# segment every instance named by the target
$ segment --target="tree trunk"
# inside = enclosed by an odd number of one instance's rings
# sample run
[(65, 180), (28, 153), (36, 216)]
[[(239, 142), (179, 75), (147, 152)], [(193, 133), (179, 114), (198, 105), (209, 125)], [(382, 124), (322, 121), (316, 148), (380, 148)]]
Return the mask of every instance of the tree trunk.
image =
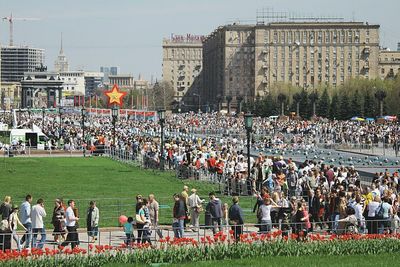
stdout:
[(281, 105), (281, 116), (284, 116), (284, 103), (282, 100)]
[(297, 102), (296, 105), (296, 116), (300, 117), (299, 110), (300, 102)]
[(380, 103), (380, 115), (382, 118), (383, 114), (383, 100), (381, 100)]

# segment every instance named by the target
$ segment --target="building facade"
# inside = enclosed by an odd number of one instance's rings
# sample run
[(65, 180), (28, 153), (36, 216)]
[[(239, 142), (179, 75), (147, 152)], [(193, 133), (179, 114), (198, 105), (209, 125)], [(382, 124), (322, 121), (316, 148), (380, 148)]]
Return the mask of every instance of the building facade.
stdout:
[(85, 72), (83, 71), (65, 71), (59, 73), (60, 77), (63, 82), (63, 96), (66, 96), (85, 95)]
[(393, 78), (400, 73), (400, 49), (399, 51), (395, 51), (381, 50), (379, 56), (379, 75), (381, 79), (388, 79)]
[(266, 95), (275, 83), (285, 83), (304, 88), (314, 88), (320, 85), (326, 84), (334, 87), (342, 84), (349, 78), (358, 77), (373, 79), (378, 77), (379, 45), (379, 25), (371, 25), (358, 22), (278, 22), (262, 25), (229, 25), (221, 27), (208, 36), (204, 43), (204, 93), (205, 99), (217, 105), (219, 110), (232, 102), (236, 106), (243, 100), (253, 101), (255, 97)]
[(102, 85), (103, 77), (104, 79), (104, 74), (100, 72), (86, 72), (84, 73), (85, 85), (85, 95), (87, 96), (94, 95), (96, 92), (97, 88), (98, 88)]
[(108, 83), (109, 81), (109, 75), (119, 75), (120, 73), (120, 68), (115, 66), (109, 67), (101, 66), (100, 69), (100, 73), (101, 71), (104, 75), (103, 82)]
[(133, 90), (134, 88), (134, 78), (132, 75), (128, 74), (124, 75), (122, 74), (118, 75), (109, 75), (109, 83), (111, 87), (115, 84), (121, 89), (128, 90)]
[(33, 48), (25, 46), (18, 47), (16, 46), (1, 46), (1, 80), (5, 82), (20, 82), (24, 76), (24, 72), (33, 72), (39, 67), (43, 65), (45, 57), (44, 49)]
[(0, 91), (1, 109), (4, 110), (9, 110), (15, 108), (19, 108), (20, 106), (21, 94), (21, 86), (20, 82), (2, 82), (0, 87)]
[(162, 70), (163, 80), (171, 83), (174, 90), (174, 97), (175, 101), (179, 102), (179, 106), (186, 104), (187, 107), (193, 106), (201, 92), (202, 84), (202, 67), (203, 49), (202, 42), (205, 38), (203, 36), (187, 34), (188, 35), (175, 35), (173, 33), (169, 39), (164, 39), (162, 44), (163, 50), (163, 57)]

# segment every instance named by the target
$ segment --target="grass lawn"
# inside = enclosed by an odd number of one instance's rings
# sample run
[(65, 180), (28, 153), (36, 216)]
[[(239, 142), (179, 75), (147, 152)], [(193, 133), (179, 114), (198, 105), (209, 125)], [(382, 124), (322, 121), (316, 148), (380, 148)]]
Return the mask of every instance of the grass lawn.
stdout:
[[(178, 267), (182, 266), (193, 267), (212, 267), (217, 266), (222, 267), (226, 266), (228, 267), (241, 266), (264, 267), (264, 266), (279, 267), (286, 266), (284, 267), (315, 266), (315, 267), (324, 266), (350, 267), (357, 266), (363, 267), (398, 266), (394, 263), (398, 261), (397, 255), (393, 254), (381, 254), (377, 255), (363, 255), (341, 256), (312, 256), (290, 257), (283, 257), (281, 256), (265, 258), (245, 259), (218, 261), (214, 261), (196, 262), (184, 264), (170, 265), (163, 264), (161, 265), (154, 264), (151, 266), (171, 266)], [(104, 267), (121, 267), (136, 266), (138, 265), (118, 264), (109, 264)]]
[[(113, 161), (107, 158), (97, 157), (76, 158), (72, 157), (60, 158), (0, 158), (0, 199), (9, 194), (13, 198), (13, 202), (19, 205), (23, 200), (26, 194), (31, 194), (35, 201), (39, 198), (45, 199), (45, 207), (48, 214), (46, 221), (49, 226), (53, 207), (53, 200), (58, 197), (63, 197), (65, 201), (69, 199), (75, 199), (81, 216), (84, 220), (80, 225), (85, 228), (85, 217), (86, 209), (90, 200), (96, 200), (101, 213), (100, 226), (118, 226), (118, 217), (122, 214), (129, 216), (134, 215), (135, 195), (140, 194), (146, 196), (150, 193), (154, 193), (161, 206), (160, 223), (171, 225), (172, 219), (173, 193), (180, 193), (184, 184), (197, 188), (201, 198), (208, 199), (208, 193), (216, 189), (215, 185), (202, 182), (178, 180), (172, 172), (162, 172), (142, 169)], [(247, 222), (255, 222), (255, 215), (249, 212), (254, 204), (254, 198), (249, 198), (242, 197), (241, 203), (247, 215)], [(230, 204), (228, 196), (221, 199)]]

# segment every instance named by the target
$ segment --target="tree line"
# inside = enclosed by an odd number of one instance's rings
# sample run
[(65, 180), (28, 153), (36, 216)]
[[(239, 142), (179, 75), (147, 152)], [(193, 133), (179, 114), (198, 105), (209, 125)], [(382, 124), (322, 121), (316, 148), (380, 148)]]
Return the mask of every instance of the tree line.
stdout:
[(260, 116), (289, 115), (292, 111), (301, 117), (307, 119), (315, 115), (319, 117), (323, 117), (333, 119), (345, 120), (355, 116), (364, 117), (376, 117), (382, 115), (400, 115), (400, 74), (395, 79), (385, 80), (350, 79), (342, 85), (335, 88), (327, 85), (319, 86), (315, 88), (302, 88), (293, 86), (286, 84), (277, 84), (273, 86), (265, 97), (257, 97), (253, 103), (248, 102), (244, 104), (244, 109)]

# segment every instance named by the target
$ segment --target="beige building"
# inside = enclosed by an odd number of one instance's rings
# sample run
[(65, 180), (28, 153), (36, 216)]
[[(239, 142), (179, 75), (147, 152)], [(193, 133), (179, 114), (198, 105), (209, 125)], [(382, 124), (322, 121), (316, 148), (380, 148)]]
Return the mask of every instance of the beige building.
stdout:
[(381, 79), (394, 78), (399, 72), (400, 74), (400, 51), (393, 51), (381, 50), (379, 56), (379, 75)]
[(228, 25), (219, 28), (206, 38), (204, 45), (204, 92), (205, 100), (219, 109), (226, 107), (232, 98), (232, 104), (237, 105), (237, 100), (246, 99), (251, 101), (257, 96), (264, 96), (272, 85), (279, 82), (286, 83), (306, 88), (312, 88), (322, 84), (334, 86), (342, 84), (351, 77), (363, 77), (369, 79), (378, 78), (379, 40), (379, 25), (371, 25), (360, 22), (275, 22), (263, 25)]
[(1, 82), (0, 94), (1, 108), (2, 109), (10, 110), (12, 108), (19, 108), (20, 106), (21, 94), (21, 84), (18, 82)]
[(127, 90), (133, 90), (134, 88), (135, 83), (134, 82), (134, 77), (131, 75), (127, 75), (121, 74), (119, 75), (109, 75), (109, 81), (110, 87), (111, 89), (114, 84), (117, 84), (120, 89)]
[(202, 84), (202, 79), (201, 75), (202, 71), (202, 57), (203, 50), (202, 46), (203, 36), (187, 34), (188, 35), (176, 35), (172, 34), (170, 39), (164, 39), (162, 44), (163, 50), (163, 61), (162, 66), (163, 76), (163, 80), (171, 83), (175, 93), (175, 100), (180, 101), (178, 102), (184, 101), (185, 105), (189, 108), (197, 103), (198, 96), (201, 92)]

